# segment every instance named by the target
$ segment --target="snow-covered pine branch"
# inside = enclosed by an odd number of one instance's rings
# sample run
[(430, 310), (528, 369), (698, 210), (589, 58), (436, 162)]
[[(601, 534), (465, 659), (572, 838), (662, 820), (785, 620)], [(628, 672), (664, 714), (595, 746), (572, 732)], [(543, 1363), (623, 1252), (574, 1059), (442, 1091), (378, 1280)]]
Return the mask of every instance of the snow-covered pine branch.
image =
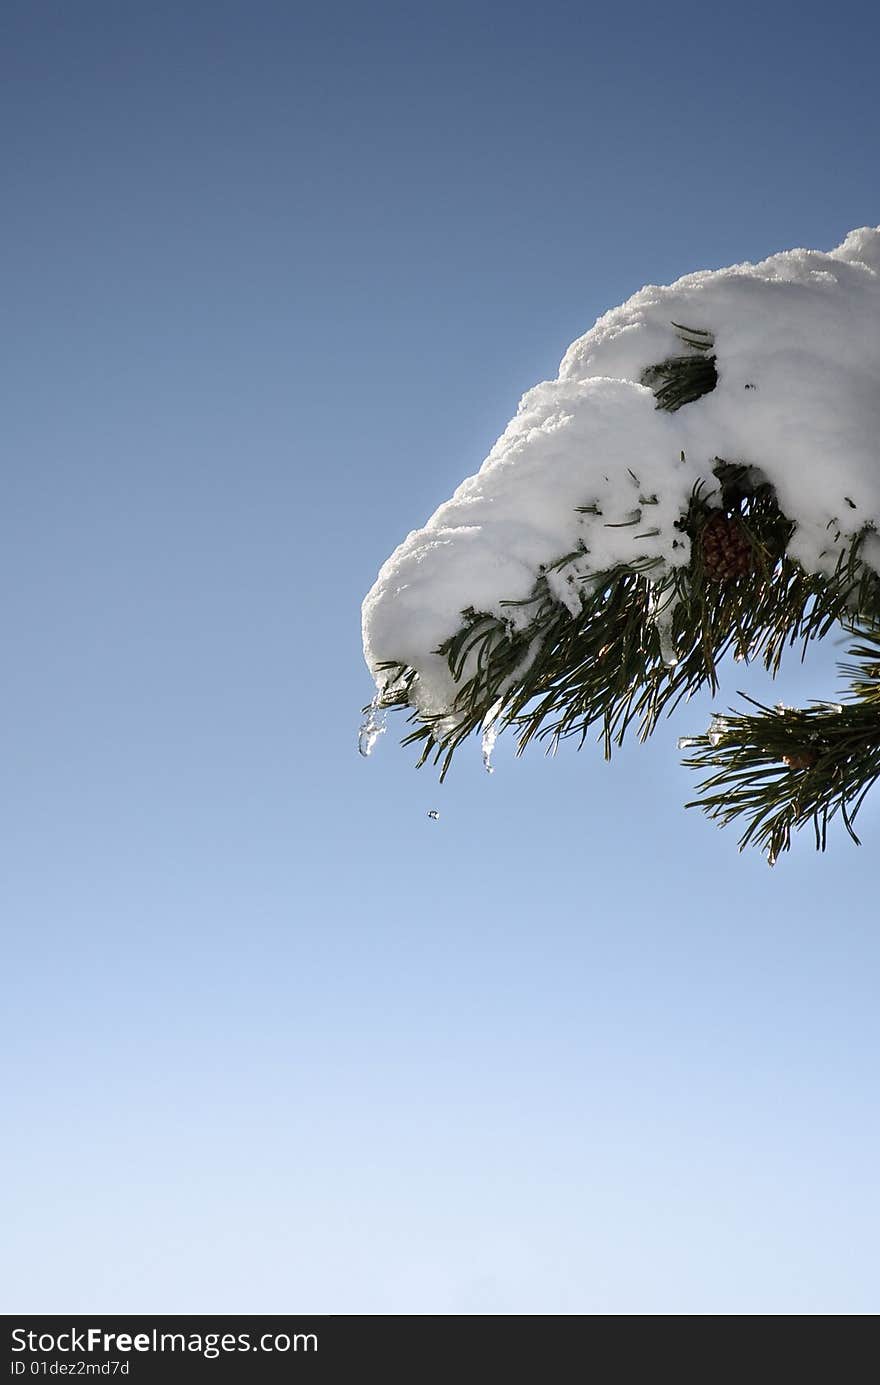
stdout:
[[(584, 737), (594, 723), (602, 728), (607, 754), (633, 721), (646, 737), (662, 712), (702, 685), (716, 688), (716, 664), (730, 647), (777, 670), (785, 644), (821, 636), (837, 621), (873, 630), (880, 616), (880, 228), (861, 228), (830, 253), (793, 250), (753, 264), (692, 274), (667, 287), (648, 286), (601, 319), (565, 353), (557, 379), (531, 389), (483, 464), (386, 562), (363, 607), (364, 653), (377, 685), (376, 708), (407, 707), (416, 728), (408, 738), (447, 767), (455, 747), (472, 731), (515, 726), (521, 748), (533, 737)], [(759, 841), (772, 859), (788, 845), (791, 825), (827, 817), (861, 797), (880, 769), (880, 724), (855, 761), (780, 752), (779, 726), (773, 724), (772, 749), (786, 771), (774, 781), (773, 800), (743, 798), (747, 838)], [(706, 740), (700, 766), (719, 770), (712, 780), (716, 810), (720, 776), (732, 771), (730, 736), (723, 747)], [(741, 735), (761, 738), (760, 718), (742, 718)]]

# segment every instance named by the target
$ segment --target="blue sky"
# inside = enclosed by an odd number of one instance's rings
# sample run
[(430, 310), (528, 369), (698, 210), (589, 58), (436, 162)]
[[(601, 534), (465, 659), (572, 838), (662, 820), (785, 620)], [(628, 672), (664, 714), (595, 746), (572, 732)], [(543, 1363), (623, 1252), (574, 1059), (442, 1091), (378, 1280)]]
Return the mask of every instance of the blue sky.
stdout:
[[(4, 372), (2, 905), (7, 1136), (1, 1153), (4, 1311), (654, 1313), (876, 1313), (878, 1303), (876, 854), (880, 806), (867, 803), (860, 852), (836, 832), (824, 859), (804, 840), (774, 872), (683, 804), (693, 789), (674, 749), (677, 735), (706, 726), (708, 700), (606, 766), (596, 747), (515, 761), (502, 741), (489, 779), (474, 745), (442, 786), (387, 734), (368, 763), (355, 752), (359, 710), (371, 693), (360, 651), (359, 604), (386, 555), (480, 462), (528, 386), (553, 374), (568, 342), (641, 285), (803, 244), (830, 249), (853, 226), (878, 223), (875, 7), (856, 3), (840, 14), (777, 4), (729, 13), (701, 6), (389, 5), (37, 3), (5, 7), (0, 92), (5, 140)], [(831, 649), (785, 680), (786, 698), (830, 695)], [(735, 669), (717, 705), (732, 703), (746, 676)]]

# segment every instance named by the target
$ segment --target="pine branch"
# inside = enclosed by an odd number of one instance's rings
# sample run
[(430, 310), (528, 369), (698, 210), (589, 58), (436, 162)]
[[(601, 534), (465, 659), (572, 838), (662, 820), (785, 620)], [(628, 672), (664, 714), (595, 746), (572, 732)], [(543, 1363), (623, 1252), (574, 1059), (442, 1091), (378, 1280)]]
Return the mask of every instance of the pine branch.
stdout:
[[(724, 824), (742, 816), (748, 823), (740, 844), (759, 843), (773, 862), (790, 844), (792, 831), (812, 820), (818, 846), (825, 846), (827, 824), (838, 812), (854, 840), (852, 823), (880, 764), (880, 650), (874, 648), (880, 626), (880, 577), (860, 560), (865, 530), (846, 541), (835, 531), (828, 547), (839, 556), (831, 576), (807, 573), (786, 554), (795, 525), (780, 509), (774, 491), (754, 469), (716, 458), (714, 490), (698, 486), (677, 526), (691, 554), (687, 567), (668, 569), (661, 558), (645, 558), (598, 574), (590, 571), (582, 546), (543, 569), (526, 601), (507, 603), (507, 615), (465, 609), (458, 632), (434, 651), (446, 660), (457, 691), (451, 707), (438, 717), (417, 710), (417, 672), (402, 662), (381, 665), (387, 679), (380, 706), (407, 708), (413, 728), (402, 743), (420, 746), (419, 766), (432, 758), (444, 778), (459, 745), (491, 720), (494, 730), (514, 729), (519, 754), (535, 739), (552, 751), (568, 737), (582, 744), (596, 726), (607, 759), (633, 726), (643, 741), (680, 702), (705, 687), (717, 693), (719, 664), (727, 654), (760, 662), (775, 677), (787, 647), (808, 645), (838, 625), (867, 628), (852, 674), (853, 705), (818, 703), (803, 711), (765, 708), (717, 719), (708, 733), (687, 743), (696, 751), (685, 763), (709, 772), (696, 805)], [(674, 324), (687, 353), (661, 362), (641, 377), (654, 390), (658, 410), (674, 411), (716, 387), (712, 333)], [(639, 501), (628, 523), (650, 535), (650, 508), (658, 498), (642, 494), (638, 478), (630, 471)], [(577, 615), (557, 597), (560, 577), (580, 596)], [(597, 505), (586, 502), (581, 512), (601, 518)]]
[(683, 762), (698, 771), (713, 771), (698, 785), (702, 797), (686, 805), (700, 808), (723, 825), (741, 818), (747, 823), (740, 841), (740, 849), (753, 842), (765, 852), (771, 865), (790, 847), (792, 831), (812, 822), (817, 849), (825, 850), (828, 824), (838, 812), (853, 842), (859, 843), (853, 824), (867, 794), (880, 775), (880, 626), (864, 631), (849, 656), (857, 662), (842, 667), (850, 678), (850, 702), (842, 704), (814, 703), (808, 708), (768, 707), (747, 698), (757, 713), (716, 716), (706, 734), (682, 744), (695, 752)]
[(710, 332), (673, 323), (683, 344), (690, 349), (691, 354), (672, 357), (646, 369), (641, 378), (641, 383), (651, 388), (657, 401), (657, 408), (672, 412), (714, 390), (717, 383), (716, 356), (710, 353), (714, 343), (714, 337)]
[[(509, 604), (530, 617), (517, 627), (495, 615), (468, 610), (456, 635), (438, 648), (459, 688), (450, 714), (433, 718), (412, 712), (415, 728), (403, 743), (421, 745), (420, 765), (432, 757), (444, 777), (461, 742), (478, 729), (493, 708), (496, 728), (511, 726), (517, 731), (519, 753), (536, 737), (555, 749), (561, 741), (575, 736), (581, 745), (597, 724), (607, 757), (635, 722), (640, 739), (647, 739), (662, 716), (701, 688), (718, 689), (718, 665), (729, 651), (744, 659), (760, 659), (771, 674), (778, 672), (785, 648), (819, 638), (854, 609), (865, 609), (877, 579), (859, 562), (857, 541), (842, 555), (831, 578), (807, 574), (783, 554), (793, 526), (780, 512), (769, 487), (751, 482), (745, 468), (718, 463), (719, 490), (705, 495), (696, 491), (680, 527), (692, 540), (692, 558), (688, 567), (658, 577), (648, 562), (639, 570), (620, 568), (584, 579), (581, 612), (573, 618), (542, 575), (527, 601)], [(748, 556), (746, 572), (734, 580), (715, 580), (707, 570), (702, 536), (718, 516), (731, 513)], [(416, 671), (401, 665), (386, 665), (390, 680), (382, 706), (410, 707)], [(656, 616), (666, 608), (671, 612), (667, 643), (662, 639)], [(577, 551), (558, 560), (557, 569), (580, 558)], [(675, 665), (670, 667), (670, 645), (675, 651)], [(714, 507), (719, 498), (728, 509)]]

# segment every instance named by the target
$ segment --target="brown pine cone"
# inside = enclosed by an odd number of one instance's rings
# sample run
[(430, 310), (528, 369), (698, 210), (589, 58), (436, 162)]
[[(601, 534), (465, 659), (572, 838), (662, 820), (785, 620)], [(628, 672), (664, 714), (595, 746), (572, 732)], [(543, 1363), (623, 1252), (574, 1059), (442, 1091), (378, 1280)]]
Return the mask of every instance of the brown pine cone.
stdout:
[(815, 765), (818, 759), (818, 755), (815, 751), (805, 750), (783, 756), (783, 763), (790, 769), (797, 770), (810, 768)]
[(700, 535), (704, 572), (708, 580), (726, 582), (747, 575), (754, 567), (754, 557), (752, 545), (740, 520), (735, 516), (729, 516), (720, 511), (715, 511), (702, 528)]

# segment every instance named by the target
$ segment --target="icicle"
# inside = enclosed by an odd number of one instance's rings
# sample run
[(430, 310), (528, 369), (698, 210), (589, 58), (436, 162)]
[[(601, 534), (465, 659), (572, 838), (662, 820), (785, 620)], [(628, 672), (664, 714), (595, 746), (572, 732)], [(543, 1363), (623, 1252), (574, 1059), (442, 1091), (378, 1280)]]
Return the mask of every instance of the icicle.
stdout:
[(679, 738), (677, 744), (679, 750), (686, 750), (702, 746), (707, 738), (713, 748), (717, 748), (729, 730), (727, 720), (721, 717), (713, 716), (705, 736), (696, 737), (688, 736)]
[(660, 642), (661, 655), (665, 666), (669, 668), (675, 668), (680, 660), (673, 637), (673, 625), (671, 616), (655, 619), (655, 624), (657, 629)]
[(381, 693), (377, 693), (374, 697), (359, 730), (358, 747), (361, 756), (368, 757), (371, 753), (376, 741), (386, 730), (385, 721), (385, 713), (380, 710), (380, 703)]
[(491, 758), (497, 737), (497, 732), (494, 726), (489, 726), (483, 729), (482, 740), (482, 757), (484, 769), (490, 774), (494, 773), (494, 768), (491, 763)]
[(672, 595), (664, 592), (662, 587), (654, 587), (650, 610), (650, 615), (657, 633), (663, 662), (666, 667), (675, 668), (679, 662), (679, 656), (673, 636), (674, 614), (677, 604)]
[(490, 708), (483, 720), (482, 727), (482, 757), (484, 769), (490, 774), (494, 773), (494, 769), (491, 763), (491, 759), (498, 733), (495, 725), (495, 721), (502, 704), (500, 698)]
[(710, 744), (715, 748), (720, 744), (722, 739), (728, 732), (728, 726), (726, 720), (720, 717), (713, 717), (707, 733)]

